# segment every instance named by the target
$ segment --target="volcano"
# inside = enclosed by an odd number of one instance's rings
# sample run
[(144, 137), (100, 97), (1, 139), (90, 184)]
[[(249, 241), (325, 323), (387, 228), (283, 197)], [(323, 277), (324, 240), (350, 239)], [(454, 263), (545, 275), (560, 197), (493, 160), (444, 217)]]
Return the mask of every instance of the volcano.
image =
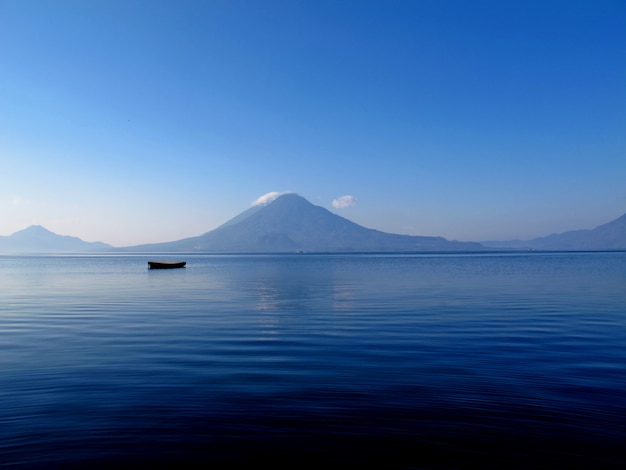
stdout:
[(426, 251), (468, 251), (485, 250), (480, 243), (450, 241), (440, 237), (412, 236), (387, 233), (364, 227), (313, 204), (297, 194), (284, 194), (266, 205), (254, 206), (213, 230), (202, 235), (171, 242), (129, 247), (128, 250), (142, 251), (250, 253), (308, 252), (403, 252)]

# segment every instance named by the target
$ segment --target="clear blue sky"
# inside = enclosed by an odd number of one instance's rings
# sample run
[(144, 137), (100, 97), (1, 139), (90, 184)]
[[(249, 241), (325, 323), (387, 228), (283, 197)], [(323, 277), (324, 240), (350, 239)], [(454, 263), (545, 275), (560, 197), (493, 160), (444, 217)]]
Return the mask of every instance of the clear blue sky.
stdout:
[[(0, 236), (38, 223), (55, 232), (120, 246), (180, 239), (209, 231), (242, 211), (263, 193), (290, 191), (365, 226), (395, 233), (442, 236), (456, 240), (523, 239), (602, 224), (626, 213), (626, 3), (622, 0), (492, 0), (376, 0), (218, 0), (210, 1), (102, 0), (0, 0)], [(351, 195), (355, 204), (333, 208), (332, 200)]]

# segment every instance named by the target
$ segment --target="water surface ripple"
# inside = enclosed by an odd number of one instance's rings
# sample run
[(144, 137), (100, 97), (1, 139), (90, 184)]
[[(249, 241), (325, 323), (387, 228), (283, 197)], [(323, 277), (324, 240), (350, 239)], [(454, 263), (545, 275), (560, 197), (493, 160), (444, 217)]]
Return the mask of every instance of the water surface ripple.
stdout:
[(185, 270), (148, 271), (145, 255), (0, 257), (0, 465), (4, 468), (51, 468), (224, 465), (269, 463), (286, 467), (301, 463), (361, 466), (383, 461), (382, 468), (464, 468), (474, 465), (492, 468), (619, 468), (626, 463), (622, 449), (626, 435), (626, 253), (505, 253), (501, 254), (327, 255), (188, 255)]

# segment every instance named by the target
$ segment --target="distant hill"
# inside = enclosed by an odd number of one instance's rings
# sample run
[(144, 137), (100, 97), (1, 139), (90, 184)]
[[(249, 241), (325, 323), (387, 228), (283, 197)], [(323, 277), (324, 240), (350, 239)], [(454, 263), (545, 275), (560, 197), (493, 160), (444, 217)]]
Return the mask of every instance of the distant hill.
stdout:
[(127, 251), (174, 252), (295, 252), (299, 251), (312, 252), (380, 252), (403, 251), (458, 251), (485, 250), (481, 243), (449, 241), (441, 237), (414, 236), (391, 234), (363, 227), (310, 202), (296, 194), (284, 194), (265, 206), (254, 206), (217, 228), (202, 235), (172, 242), (128, 247)]
[(58, 235), (38, 225), (34, 225), (8, 236), (0, 236), (0, 253), (10, 254), (23, 253), (61, 253), (84, 252), (93, 252), (109, 250), (112, 246), (99, 242), (87, 242), (75, 237)]
[(577, 251), (594, 250), (626, 250), (626, 213), (619, 218), (590, 230), (576, 230), (533, 239), (525, 241), (516, 240), (510, 241), (490, 241), (482, 242), (486, 247), (501, 248), (546, 250), (564, 251), (569, 250)]

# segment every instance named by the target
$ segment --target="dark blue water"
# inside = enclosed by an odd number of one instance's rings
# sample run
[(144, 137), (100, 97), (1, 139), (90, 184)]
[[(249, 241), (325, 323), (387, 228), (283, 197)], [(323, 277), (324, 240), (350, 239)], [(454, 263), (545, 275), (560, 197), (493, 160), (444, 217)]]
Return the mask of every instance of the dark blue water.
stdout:
[(570, 468), (620, 467), (626, 462), (622, 448), (626, 443), (626, 253), (530, 253), (473, 255), (364, 255), (186, 256), (187, 269), (148, 271), (146, 256), (0, 257), (0, 466), (8, 468), (103, 468), (173, 466), (272, 465), (285, 468), (303, 464), (361, 467), (377, 462), (379, 468)]

